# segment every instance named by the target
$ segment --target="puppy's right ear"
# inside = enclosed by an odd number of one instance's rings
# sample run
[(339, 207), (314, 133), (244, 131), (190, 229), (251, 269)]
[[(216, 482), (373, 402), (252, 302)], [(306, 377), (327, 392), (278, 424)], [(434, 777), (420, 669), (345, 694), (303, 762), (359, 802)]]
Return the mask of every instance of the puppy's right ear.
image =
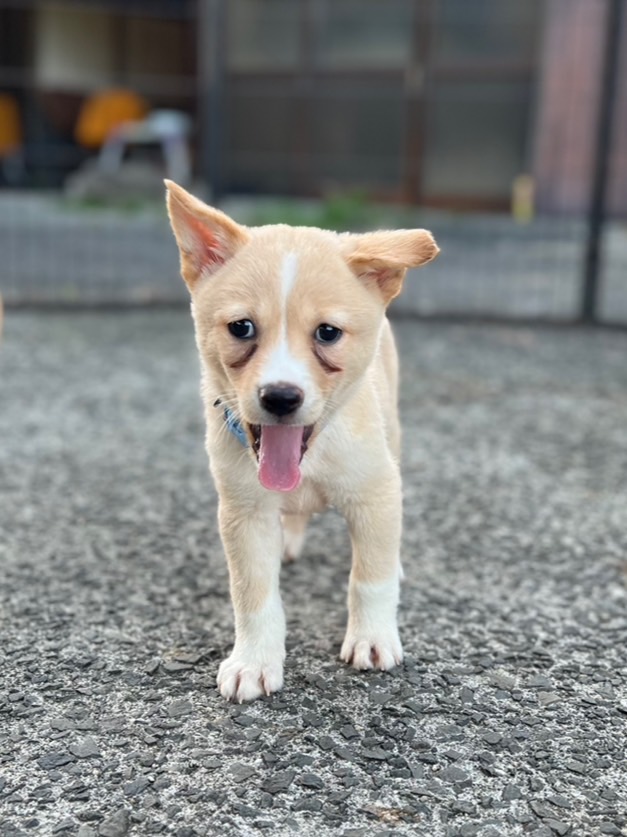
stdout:
[(248, 231), (219, 210), (208, 206), (172, 181), (166, 180), (167, 196), (166, 200), (170, 221), (180, 252), (181, 275), (192, 292), (200, 279), (215, 272), (231, 258), (249, 239)]

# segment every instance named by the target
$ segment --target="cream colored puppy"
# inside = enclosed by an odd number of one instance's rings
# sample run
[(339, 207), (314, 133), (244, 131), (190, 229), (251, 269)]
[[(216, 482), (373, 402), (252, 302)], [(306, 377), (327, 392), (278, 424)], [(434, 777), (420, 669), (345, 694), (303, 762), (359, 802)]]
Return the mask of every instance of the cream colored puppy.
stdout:
[(223, 697), (243, 702), (282, 688), (285, 651), (285, 621), (279, 590), (281, 556), (296, 557), (301, 548), (310, 514), (332, 505), (343, 514), (349, 526), (353, 551), (348, 593), (349, 619), (340, 657), (358, 669), (390, 669), (403, 659), (396, 618), (400, 582), (401, 492), (397, 406), (397, 354), (384, 309), (400, 291), (406, 268), (430, 262), (439, 251), (429, 231), (419, 230), (347, 234), (281, 225), (247, 228), (200, 201), (172, 182), (167, 182), (170, 219), (180, 251), (182, 275), (189, 289), (202, 372), (202, 388), (207, 426), (206, 445), (219, 498), (219, 525), (228, 563), (235, 620), (235, 643), (231, 655), (219, 666), (218, 685)]

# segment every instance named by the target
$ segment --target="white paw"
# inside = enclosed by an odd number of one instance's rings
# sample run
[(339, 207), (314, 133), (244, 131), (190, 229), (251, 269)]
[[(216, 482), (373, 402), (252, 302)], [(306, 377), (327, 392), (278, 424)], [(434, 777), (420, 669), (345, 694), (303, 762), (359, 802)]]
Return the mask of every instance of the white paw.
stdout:
[(389, 670), (400, 664), (403, 659), (403, 650), (397, 631), (386, 631), (385, 634), (369, 635), (365, 632), (353, 631), (349, 628), (342, 646), (340, 656), (343, 661), (360, 670), (372, 669)]
[(280, 655), (273, 659), (261, 662), (234, 651), (220, 666), (217, 678), (218, 689), (224, 698), (240, 703), (253, 700), (263, 695), (269, 695), (281, 689), (283, 685), (283, 661)]

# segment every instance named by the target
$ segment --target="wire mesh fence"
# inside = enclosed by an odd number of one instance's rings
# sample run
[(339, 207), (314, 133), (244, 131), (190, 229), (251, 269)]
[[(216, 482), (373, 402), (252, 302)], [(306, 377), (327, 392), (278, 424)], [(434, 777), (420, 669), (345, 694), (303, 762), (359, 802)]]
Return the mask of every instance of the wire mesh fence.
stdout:
[[(184, 116), (190, 126), (179, 137), (191, 170), (190, 189), (208, 196), (243, 223), (292, 222), (343, 228), (419, 225), (434, 230), (443, 254), (429, 270), (411, 274), (395, 310), (418, 315), (480, 316), (571, 321), (581, 317), (592, 226), (597, 224), (601, 254), (592, 276), (596, 297), (592, 318), (627, 324), (627, 19), (624, 0), (534, 0), (530, 1), (393, 0), (382, 13), (381, 0), (206, 0), (157, 3), (65, 0), (47, 6), (24, 0), (0, 0), (0, 290), (7, 304), (108, 304), (181, 303), (187, 299), (161, 199), (163, 174), (170, 174), (167, 142), (160, 133), (119, 135), (115, 171), (111, 170), (110, 138), (88, 148), (76, 136), (84, 103), (106, 89), (131, 91), (146, 104), (136, 120), (145, 126), (156, 113)], [(592, 206), (600, 157), (607, 162), (600, 205)], [(2, 110), (2, 97), (16, 105), (20, 127), (11, 129), (9, 109)], [(609, 32), (616, 33), (612, 71)]]

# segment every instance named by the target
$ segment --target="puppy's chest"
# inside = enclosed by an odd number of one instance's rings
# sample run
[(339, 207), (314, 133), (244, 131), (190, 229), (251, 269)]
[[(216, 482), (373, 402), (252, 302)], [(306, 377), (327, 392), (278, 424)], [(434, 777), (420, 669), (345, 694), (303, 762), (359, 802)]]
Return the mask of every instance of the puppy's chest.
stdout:
[(281, 496), (281, 512), (288, 514), (311, 514), (323, 511), (329, 507), (330, 503), (325, 490), (317, 483), (312, 480), (305, 477), (300, 485), (296, 490)]

